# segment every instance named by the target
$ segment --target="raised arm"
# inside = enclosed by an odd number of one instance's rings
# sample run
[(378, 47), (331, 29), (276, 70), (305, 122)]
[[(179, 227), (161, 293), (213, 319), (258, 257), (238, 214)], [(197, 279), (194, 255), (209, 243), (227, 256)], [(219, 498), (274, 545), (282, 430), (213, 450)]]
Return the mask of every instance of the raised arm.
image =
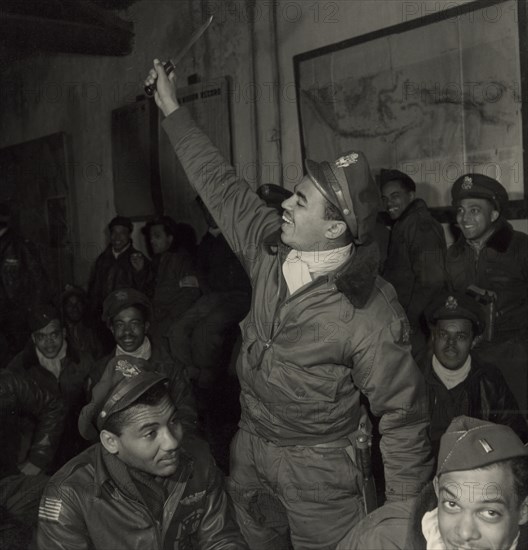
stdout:
[(163, 125), (189, 180), (204, 202), (231, 247), (246, 264), (252, 260), (264, 238), (280, 228), (281, 216), (273, 209), (268, 208), (244, 180), (238, 178), (234, 168), (227, 162), (205, 134), (196, 125), (187, 110), (179, 106), (174, 85), (174, 72), (168, 79), (158, 61), (145, 83), (150, 84), (157, 80), (156, 102), (166, 117)]

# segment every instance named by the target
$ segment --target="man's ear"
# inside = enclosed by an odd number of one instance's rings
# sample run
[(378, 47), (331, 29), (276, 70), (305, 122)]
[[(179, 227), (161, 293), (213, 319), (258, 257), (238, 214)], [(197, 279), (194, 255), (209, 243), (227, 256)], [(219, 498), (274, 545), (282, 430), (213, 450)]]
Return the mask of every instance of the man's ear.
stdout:
[(528, 497), (526, 497), (523, 502), (521, 506), (520, 513), (520, 518), (518, 523), (519, 525), (523, 525), (527, 523), (528, 521)]
[(494, 222), (497, 220), (500, 214), (497, 210), (492, 210), (491, 215), (491, 221)]
[(150, 323), (149, 321), (145, 321), (145, 325), (144, 323), (145, 329), (145, 333), (148, 333), (150, 328)]
[(106, 450), (112, 454), (117, 454), (119, 447), (119, 440), (117, 436), (111, 432), (106, 430), (102, 430), (99, 435), (100, 435), (100, 439), (101, 443)]
[(347, 226), (345, 222), (340, 220), (332, 220), (330, 225), (327, 228), (325, 232), (325, 237), (328, 239), (336, 239), (343, 235), (346, 232)]
[(433, 484), (434, 490), (437, 498), (438, 500), (439, 494), (439, 483), (438, 476), (435, 476), (433, 480)]
[(409, 195), (411, 202), (414, 201), (415, 197), (416, 196), (414, 191), (410, 191), (409, 194)]

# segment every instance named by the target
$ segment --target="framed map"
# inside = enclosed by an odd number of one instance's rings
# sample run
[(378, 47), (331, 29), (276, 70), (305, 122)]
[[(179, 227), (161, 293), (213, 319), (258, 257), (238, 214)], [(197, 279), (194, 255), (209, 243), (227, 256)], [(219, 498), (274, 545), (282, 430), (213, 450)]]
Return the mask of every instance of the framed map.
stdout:
[(468, 172), (484, 173), (499, 180), (509, 192), (510, 202), (507, 217), (526, 219), (523, 141), (528, 125), (523, 123), (522, 107), (526, 99), (526, 7), (525, 0), (479, 0), (464, 5), (295, 56), (294, 60), (303, 157), (319, 161), (336, 158), (342, 153), (356, 149), (365, 152), (375, 176), (384, 168), (396, 168), (409, 174), (418, 184), (417, 194), (427, 202), (439, 219), (447, 218), (451, 185), (461, 175)]

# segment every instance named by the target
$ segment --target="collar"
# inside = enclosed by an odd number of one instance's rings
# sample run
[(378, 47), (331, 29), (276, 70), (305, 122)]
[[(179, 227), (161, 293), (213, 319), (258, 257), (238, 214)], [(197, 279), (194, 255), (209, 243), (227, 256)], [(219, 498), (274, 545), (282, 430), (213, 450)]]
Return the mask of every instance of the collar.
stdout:
[(465, 380), (469, 375), (471, 368), (471, 356), (469, 353), (465, 363), (459, 368), (454, 370), (444, 367), (434, 354), (432, 358), (432, 367), (436, 375), (448, 390), (452, 389)]
[(110, 249), (112, 254), (116, 259), (129, 249), (132, 245), (132, 244), (131, 240), (126, 247), (120, 251), (116, 253), (110, 244)]
[[(339, 292), (345, 295), (355, 308), (364, 308), (373, 290), (378, 272), (379, 258), (379, 248), (376, 242), (372, 242), (355, 247), (354, 252), (339, 268), (328, 275), (328, 281), (334, 284)], [(264, 244), (268, 253), (278, 255), (281, 267), (291, 249), (280, 240), (280, 230), (264, 240)]]
[(424, 210), (428, 211), (427, 205), (424, 200), (420, 198), (417, 198), (412, 201), (409, 204), (398, 219), (394, 221), (392, 225), (395, 225), (419, 210)]
[(122, 355), (127, 355), (132, 357), (144, 359), (144, 360), (148, 360), (151, 358), (152, 352), (151, 344), (149, 339), (146, 335), (143, 342), (136, 350), (132, 352), (128, 352), (124, 350), (117, 344), (116, 347), (115, 356)]
[[(508, 249), (512, 241), (514, 234), (514, 230), (510, 223), (500, 216), (499, 218), (495, 223), (495, 230), (484, 245), (483, 248), (489, 248), (494, 250), (499, 253), (505, 253)], [(466, 240), (462, 233), (453, 246), (461, 250), (465, 246), (471, 246)]]

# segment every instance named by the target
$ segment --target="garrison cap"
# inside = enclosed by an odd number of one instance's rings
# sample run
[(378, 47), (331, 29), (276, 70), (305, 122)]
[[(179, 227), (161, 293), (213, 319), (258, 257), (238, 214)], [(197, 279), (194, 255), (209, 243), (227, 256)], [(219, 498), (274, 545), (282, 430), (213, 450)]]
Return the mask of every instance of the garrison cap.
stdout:
[(528, 456), (528, 449), (509, 426), (489, 422), (465, 416), (455, 417), (447, 430), (441, 438), (436, 476), (453, 471), (461, 471), (477, 469), (501, 461), (517, 457)]
[(478, 335), (483, 332), (485, 325), (485, 321), (483, 308), (472, 298), (462, 293), (445, 291), (441, 293), (429, 303), (425, 311), (425, 315), (430, 325), (434, 325), (437, 321), (447, 319), (466, 319), (472, 322), (475, 334)]
[(108, 363), (100, 380), (94, 387), (92, 391), (92, 401), (81, 410), (78, 422), (79, 430), (83, 438), (92, 441), (96, 440), (99, 432), (104, 428), (104, 424), (111, 415), (125, 409), (131, 405), (148, 390), (160, 382), (168, 382), (168, 377), (153, 371), (147, 361), (127, 355), (120, 355), (112, 358)]
[(52, 321), (61, 319), (59, 313), (55, 307), (49, 304), (44, 304), (36, 306), (29, 311), (28, 319), (28, 323), (31, 333), (35, 332), (47, 326)]
[(124, 309), (138, 305), (145, 307), (147, 309), (148, 317), (150, 318), (152, 314), (152, 305), (149, 299), (146, 295), (134, 288), (125, 288), (113, 291), (106, 297), (103, 303), (103, 307), (102, 320), (107, 323), (111, 321), (114, 316)]
[(108, 229), (111, 231), (114, 226), (121, 226), (126, 227), (131, 233), (133, 230), (133, 225), (131, 221), (128, 217), (120, 216), (116, 216), (110, 221), (108, 225)]
[(377, 215), (381, 208), (380, 192), (371, 174), (367, 159), (363, 153), (358, 151), (346, 154), (331, 162), (324, 161), (319, 163), (311, 160), (306, 160), (306, 168), (309, 176), (323, 196), (339, 210), (351, 232), (353, 241), (358, 246), (372, 241)]
[(453, 185), (451, 190), (452, 204), (455, 205), (461, 200), (465, 198), (480, 198), (487, 199), (493, 203), (500, 212), (507, 204), (509, 198), (506, 190), (497, 180), (482, 174), (469, 173), (458, 178)]

